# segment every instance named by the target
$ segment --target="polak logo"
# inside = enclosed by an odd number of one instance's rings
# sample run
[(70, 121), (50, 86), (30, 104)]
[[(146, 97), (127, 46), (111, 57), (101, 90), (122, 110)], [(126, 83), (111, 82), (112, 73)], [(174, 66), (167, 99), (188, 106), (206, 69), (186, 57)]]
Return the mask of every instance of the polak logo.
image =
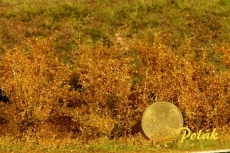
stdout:
[(181, 138), (181, 142), (184, 142), (184, 140), (190, 138), (188, 139), (195, 140), (193, 139), (202, 140), (206, 140), (204, 139), (208, 140), (211, 139), (215, 140), (218, 139), (218, 133), (216, 132), (216, 128), (214, 128), (212, 132), (208, 132), (210, 131), (208, 130), (205, 132), (204, 132), (201, 130), (200, 129), (198, 133), (192, 133), (190, 129), (188, 127), (184, 127), (179, 130), (183, 131), (183, 134)]

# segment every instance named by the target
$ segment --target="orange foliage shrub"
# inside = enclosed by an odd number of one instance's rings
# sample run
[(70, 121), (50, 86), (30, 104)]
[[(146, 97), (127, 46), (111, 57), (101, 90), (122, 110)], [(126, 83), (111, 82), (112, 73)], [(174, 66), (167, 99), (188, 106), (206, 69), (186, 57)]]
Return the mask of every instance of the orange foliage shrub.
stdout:
[(142, 82), (141, 90), (143, 93), (143, 100), (147, 101), (150, 94), (157, 96), (158, 100), (168, 101), (174, 103), (183, 113), (185, 125), (196, 131), (200, 129), (205, 129), (229, 125), (230, 106), (229, 99), (229, 81), (230, 75), (229, 71), (220, 72), (218, 68), (207, 61), (206, 55), (207, 53), (203, 49), (201, 58), (198, 62), (190, 50), (189, 44), (184, 44), (184, 53), (180, 55), (173, 54), (167, 46), (162, 45), (161, 39), (157, 36), (155, 36), (155, 42), (150, 45), (149, 43), (140, 41), (134, 45), (136, 51), (140, 56), (142, 63), (142, 70), (138, 73), (146, 73), (146, 74)]
[(32, 133), (38, 137), (52, 136), (67, 136), (80, 137), (87, 140), (103, 136), (114, 138), (131, 134), (133, 135), (141, 131), (141, 116), (145, 109), (151, 104), (156, 101), (167, 101), (176, 105), (183, 113), (185, 125), (194, 131), (201, 129), (216, 128), (224, 126), (229, 126), (230, 120), (230, 100), (229, 81), (230, 77), (229, 66), (229, 48), (214, 48), (214, 52), (219, 52), (223, 57), (223, 62), (226, 67), (226, 71), (220, 71), (218, 67), (207, 61), (207, 52), (203, 50), (201, 59), (197, 61), (191, 51), (189, 44), (184, 45), (184, 52), (180, 55), (176, 55), (166, 46), (164, 46), (160, 37), (156, 35), (154, 37), (154, 43), (150, 43), (145, 39), (138, 39), (134, 36), (128, 50), (121, 52), (114, 42), (114, 46), (107, 47), (100, 43), (91, 48), (88, 47), (83, 44), (78, 44), (78, 48), (75, 53), (76, 65), (80, 66), (72, 71), (71, 66), (63, 64), (55, 55), (53, 48), (53, 39), (41, 40), (30, 39), (27, 43), (27, 48), (16, 48), (12, 50), (6, 50), (6, 54), (1, 62), (0, 69), (1, 82), (0, 83), (0, 88), (6, 91), (12, 104), (1, 104), (0, 109), (1, 113), (0, 118), (5, 121), (0, 126), (1, 134), (7, 132), (18, 136), (28, 135)]
[(10, 98), (12, 105), (5, 105), (0, 108), (2, 113), (8, 122), (15, 127), (20, 127), (20, 132), (24, 133), (27, 127), (33, 124), (42, 122), (48, 119), (52, 114), (51, 113), (53, 109), (58, 109), (59, 103), (59, 99), (64, 97), (69, 88), (67, 85), (63, 85), (64, 81), (68, 79), (71, 72), (68, 67), (63, 64), (54, 56), (54, 52), (52, 51), (52, 47), (51, 41), (45, 41), (29, 40), (27, 51), (21, 48), (16, 48), (12, 50), (7, 50), (6, 55), (3, 59), (1, 66), (1, 88), (4, 89)]

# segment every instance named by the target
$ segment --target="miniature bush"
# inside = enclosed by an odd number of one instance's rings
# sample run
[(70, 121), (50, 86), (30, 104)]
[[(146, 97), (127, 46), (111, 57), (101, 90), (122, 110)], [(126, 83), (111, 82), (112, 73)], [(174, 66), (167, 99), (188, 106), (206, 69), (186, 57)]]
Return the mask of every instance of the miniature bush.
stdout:
[(15, 136), (23, 137), (28, 136), (37, 138), (44, 137), (54, 137), (59, 138), (71, 136), (73, 138), (81, 138), (85, 140), (94, 139), (98, 137), (104, 137), (115, 138), (138, 134), (142, 131), (140, 127), (142, 114), (147, 107), (154, 102), (159, 101), (167, 101), (176, 105), (183, 113), (185, 125), (194, 131), (201, 129), (220, 128), (227, 127), (230, 121), (229, 96), (229, 81), (230, 77), (229, 70), (229, 46), (221, 48), (214, 46), (213, 51), (221, 55), (223, 59), (222, 63), (225, 68), (224, 71), (208, 61), (207, 52), (202, 49), (199, 61), (191, 51), (189, 43), (183, 45), (183, 52), (180, 54), (174, 54), (169, 47), (163, 45), (161, 37), (155, 34), (153, 43), (144, 38), (139, 39), (133, 35), (132, 42), (128, 49), (124, 51), (119, 49), (114, 39), (109, 40), (114, 44), (107, 48), (101, 43), (90, 47), (84, 44), (77, 44), (78, 47), (74, 53), (73, 58), (76, 59), (73, 64), (78, 66), (73, 68), (71, 65), (65, 65), (55, 54), (54, 49), (54, 38), (44, 39), (28, 39), (26, 43), (26, 47), (17, 47), (13, 49), (5, 49), (6, 54), (1, 62), (0, 69), (1, 82), (0, 83), (0, 88), (6, 92), (12, 104), (9, 105), (5, 104), (0, 104), (1, 118), (5, 125), (1, 125), (1, 131), (4, 131)]

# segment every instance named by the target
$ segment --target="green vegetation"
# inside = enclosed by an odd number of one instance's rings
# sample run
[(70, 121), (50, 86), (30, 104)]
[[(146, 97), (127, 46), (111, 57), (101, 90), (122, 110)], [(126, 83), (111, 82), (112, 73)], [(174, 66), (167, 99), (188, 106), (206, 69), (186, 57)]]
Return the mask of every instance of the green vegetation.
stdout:
[(12, 139), (3, 138), (5, 139), (0, 139), (1, 144), (0, 147), (1, 152), (73, 152), (75, 153), (80, 152), (84, 153), (91, 152), (103, 152), (101, 153), (108, 152), (144, 152), (142, 153), (149, 152), (153, 152), (174, 153), (190, 151), (198, 151), (215, 150), (220, 147), (227, 148), (229, 147), (229, 141), (226, 140), (222, 141), (187, 140), (185, 143), (172, 142), (168, 143), (154, 143), (153, 141), (145, 140), (142, 138), (138, 141), (135, 139), (107, 140), (109, 139), (104, 138), (86, 143), (81, 142), (81, 140), (71, 139), (61, 139), (63, 140), (52, 139), (39, 141), (39, 144), (29, 141), (26, 144), (27, 147), (25, 147), (25, 142), (18, 141), (16, 140), (12, 142)]
[(15, 1), (2, 1), (0, 14), (2, 23), (1, 44), (3, 45), (21, 42), (20, 40), (34, 36), (37, 37), (45, 37), (56, 34), (57, 36), (57, 50), (66, 51), (70, 51), (75, 49), (75, 40), (87, 41), (94, 43), (102, 39), (105, 43), (109, 43), (109, 36), (120, 33), (125, 37), (131, 38), (132, 34), (137, 34), (141, 36), (148, 34), (150, 38), (153, 32), (161, 32), (165, 44), (169, 45), (173, 50), (178, 51), (182, 43), (187, 41), (191, 41), (191, 46), (196, 52), (203, 47), (209, 47), (213, 42), (220, 44), (227, 42), (229, 38), (230, 20), (230, 14), (229, 16), (230, 6), (228, 0), (214, 0), (209, 2), (202, 0), (200, 1), (196, 0), (192, 1), (186, 0), (182, 1), (178, 0), (167, 1), (155, 0), (144, 0), (127, 1), (119, 0), (115, 2), (110, 0), (104, 1), (94, 1), (86, 0), (70, 1), (72, 0), (58, 1), (53, 0), (46, 2), (39, 0)]
[[(194, 150), (223, 149), (229, 147), (230, 103), (230, 51), (230, 0), (128, 0), (48, 0), (0, 0), (0, 89), (4, 90), (9, 97), (11, 104), (0, 103), (0, 152), (132, 152), (180, 152)], [(161, 142), (148, 140), (142, 132), (140, 122), (143, 111), (155, 101), (167, 101), (176, 105), (181, 111), (184, 117), (185, 125), (195, 132), (201, 129), (206, 130), (216, 128), (221, 137), (217, 140), (186, 140), (183, 144), (176, 140), (170, 140)]]

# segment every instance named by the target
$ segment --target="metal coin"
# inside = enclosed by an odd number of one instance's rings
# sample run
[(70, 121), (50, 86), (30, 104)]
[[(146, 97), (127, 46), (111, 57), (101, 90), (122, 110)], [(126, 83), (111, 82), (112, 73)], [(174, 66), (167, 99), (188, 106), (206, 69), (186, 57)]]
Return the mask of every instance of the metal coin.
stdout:
[(180, 128), (184, 127), (183, 126), (183, 117), (181, 113), (177, 107), (171, 103), (167, 102), (158, 102), (154, 103), (147, 108), (143, 114), (142, 119), (142, 127), (143, 131), (148, 138), (152, 139), (152, 140), (160, 137), (165, 138), (178, 136), (180, 133)]

